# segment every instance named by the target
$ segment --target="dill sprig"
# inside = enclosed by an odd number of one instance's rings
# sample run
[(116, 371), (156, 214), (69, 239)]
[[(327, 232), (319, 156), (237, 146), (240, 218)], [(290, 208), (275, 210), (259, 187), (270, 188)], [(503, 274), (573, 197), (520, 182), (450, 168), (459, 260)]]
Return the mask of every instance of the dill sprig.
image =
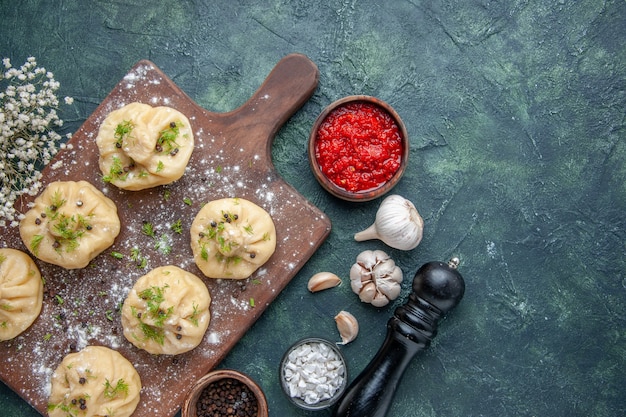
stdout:
[(146, 323), (144, 320), (144, 314), (139, 314), (133, 311), (133, 315), (139, 319), (140, 323), (140, 327), (145, 337), (155, 341), (162, 346), (165, 338), (164, 326), (166, 321), (173, 313), (173, 305), (164, 309), (161, 305), (165, 300), (164, 292), (170, 286), (166, 285), (162, 287), (154, 286), (144, 289), (138, 294), (140, 298), (146, 302), (146, 308), (145, 315), (151, 320), (153, 324)]
[(134, 128), (134, 124), (130, 120), (126, 120), (121, 123), (117, 125), (114, 133), (115, 145), (117, 148), (121, 148), (125, 139), (129, 138), (131, 133)]
[(128, 395), (129, 390), (129, 386), (123, 379), (119, 379), (115, 385), (112, 385), (107, 378), (105, 382), (104, 396), (108, 399), (112, 399), (122, 395), (125, 397)]
[(180, 129), (184, 125), (179, 121), (171, 122), (166, 129), (160, 131), (156, 146), (156, 151), (159, 152), (171, 153), (175, 151), (179, 146), (176, 141), (180, 133)]

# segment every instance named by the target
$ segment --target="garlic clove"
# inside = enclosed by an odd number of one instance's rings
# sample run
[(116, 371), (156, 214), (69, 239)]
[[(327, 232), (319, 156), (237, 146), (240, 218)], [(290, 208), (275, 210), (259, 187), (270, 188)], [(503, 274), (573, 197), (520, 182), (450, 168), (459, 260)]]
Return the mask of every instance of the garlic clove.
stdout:
[(396, 266), (394, 261), (390, 259), (386, 259), (378, 264), (374, 270), (374, 279), (383, 279), (393, 274), (396, 270)]
[(403, 281), (403, 277), (402, 270), (398, 267), (396, 266), (392, 273), (388, 274), (388, 279), (393, 281), (399, 284)]
[(312, 292), (316, 292), (335, 287), (341, 284), (341, 280), (336, 274), (329, 272), (319, 272), (312, 276), (309, 280), (307, 286), (308, 290)]
[(421, 241), (423, 234), (424, 223), (422, 218), (412, 202), (399, 195), (391, 195), (383, 200), (376, 214), (375, 222), (368, 228), (354, 235), (354, 240), (361, 241), (375, 239), (379, 239), (392, 248), (403, 250), (411, 250), (418, 246)]
[(374, 266), (376, 262), (376, 258), (373, 251), (364, 251), (357, 255), (356, 261), (356, 265), (357, 265), (362, 268), (366, 269), (370, 269)]
[(359, 294), (362, 289), (364, 285), (364, 283), (359, 279), (355, 279), (357, 280), (351, 280), (350, 282), (351, 286), (351, 290), (356, 294)]
[(337, 344), (347, 344), (354, 340), (357, 336), (359, 331), (359, 327), (358, 322), (354, 316), (350, 313), (342, 310), (335, 317), (335, 321), (342, 340), (342, 342)]
[(373, 282), (369, 282), (361, 288), (358, 294), (361, 301), (367, 303), (372, 303), (377, 294), (377, 291), (376, 286)]
[(372, 279), (368, 279), (364, 273), (365, 269), (359, 264), (355, 262), (351, 268), (349, 273), (351, 286), (352, 290), (356, 293), (360, 291), (365, 282)]
[(371, 304), (375, 307), (382, 307), (388, 304), (390, 300), (389, 298), (382, 293), (381, 292), (377, 292), (374, 298), (371, 302)]
[(384, 252), (380, 250), (367, 250), (362, 252), (358, 255), (356, 259), (356, 263), (363, 268), (367, 270), (372, 270), (379, 264), (389, 259), (389, 256)]
[(401, 291), (401, 287), (394, 281), (390, 279), (385, 279), (378, 281), (378, 286), (377, 288), (379, 292), (385, 296), (388, 300), (392, 300), (396, 299), (399, 295)]

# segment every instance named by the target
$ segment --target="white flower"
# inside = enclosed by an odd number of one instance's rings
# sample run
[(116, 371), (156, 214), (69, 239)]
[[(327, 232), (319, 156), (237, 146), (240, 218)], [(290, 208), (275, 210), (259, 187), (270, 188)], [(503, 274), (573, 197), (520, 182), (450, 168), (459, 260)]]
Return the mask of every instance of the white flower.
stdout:
[[(51, 161), (60, 149), (72, 148), (64, 144), (64, 139), (69, 139), (71, 135), (61, 136), (53, 128), (63, 126), (63, 121), (58, 116), (56, 109), (60, 103), (56, 93), (60, 86), (52, 73), (37, 65), (35, 57), (29, 57), (20, 68), (13, 68), (9, 58), (3, 58), (2, 63), (6, 71), (0, 74), (0, 84), (6, 84), (4, 92), (0, 92), (0, 225), (16, 226), (24, 215), (16, 211), (14, 204), (21, 195), (37, 195), (42, 187), (40, 170)], [(70, 106), (73, 102), (72, 97), (65, 97), (64, 102)]]

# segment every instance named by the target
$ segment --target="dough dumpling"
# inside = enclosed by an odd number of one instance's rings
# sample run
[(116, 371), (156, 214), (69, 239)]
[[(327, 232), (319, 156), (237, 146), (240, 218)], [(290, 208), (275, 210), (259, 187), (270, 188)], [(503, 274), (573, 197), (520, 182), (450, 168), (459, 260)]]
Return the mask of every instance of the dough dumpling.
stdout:
[(165, 266), (154, 269), (138, 279), (124, 301), (122, 309), (122, 323), (124, 335), (133, 345), (152, 354), (163, 354), (176, 355), (194, 349), (202, 340), (210, 322), (210, 308), (211, 299), (208, 289), (202, 280), (193, 274), (175, 266)]
[(43, 283), (40, 272), (33, 260), (25, 253), (16, 249), (2, 248), (0, 252), (0, 341), (9, 340), (19, 335), (33, 323), (41, 312), (43, 299)]
[(276, 233), (274, 224), (270, 215), (264, 209), (249, 201), (241, 198), (226, 198), (209, 202), (200, 211), (195, 218), (191, 226), (191, 245), (195, 262), (199, 268), (207, 277), (216, 278), (244, 279), (248, 277), (268, 260), (275, 251), (276, 243)]
[(139, 375), (131, 363), (118, 352), (109, 348), (101, 346), (88, 346), (79, 352), (67, 354), (53, 374), (51, 381), (51, 391), (48, 403), (48, 417), (65, 417), (70, 416), (93, 417), (111, 416), (118, 417), (130, 417), (135, 410), (140, 400), (141, 381)]
[(120, 230), (120, 223), (115, 203), (87, 181), (58, 181), (49, 184), (46, 188), (34, 201), (34, 205), (26, 214), (19, 227), (22, 240), (31, 253), (40, 260), (69, 269), (83, 268), (100, 253), (112, 245)]
[(100, 127), (96, 140), (99, 151), (99, 165), (105, 182), (109, 182), (120, 188), (128, 190), (140, 190), (170, 183), (182, 177), (193, 151), (194, 139), (190, 123), (186, 116), (173, 108), (162, 106), (155, 107), (145, 104), (134, 102), (110, 113), (105, 119)]

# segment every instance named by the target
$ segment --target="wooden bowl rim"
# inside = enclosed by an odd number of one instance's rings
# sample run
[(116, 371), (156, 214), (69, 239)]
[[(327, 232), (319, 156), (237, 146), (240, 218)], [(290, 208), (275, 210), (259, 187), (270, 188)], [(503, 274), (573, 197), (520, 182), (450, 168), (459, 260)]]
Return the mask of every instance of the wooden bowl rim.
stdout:
[[(330, 408), (338, 402), (346, 391), (348, 384), (348, 365), (345, 356), (337, 344), (331, 341), (321, 337), (317, 337), (313, 336), (304, 338), (299, 340), (294, 343), (286, 350), (281, 359), (279, 369), (279, 378), (282, 391), (286, 395), (290, 402), (301, 409), (311, 411), (317, 411)], [(344, 377), (342, 385), (331, 399), (324, 400), (315, 404), (307, 404), (301, 399), (290, 397), (286, 383), (283, 374), (283, 368), (285, 367), (289, 354), (296, 348), (306, 343), (317, 343), (326, 345), (337, 354), (344, 367)]]
[[(390, 191), (399, 182), (407, 167), (410, 150), (410, 144), (407, 130), (404, 123), (399, 115), (392, 106), (382, 100), (372, 96), (366, 95), (350, 95), (337, 100), (324, 108), (313, 124), (309, 137), (308, 146), (308, 157), (311, 168), (315, 177), (323, 188), (333, 195), (341, 199), (352, 202), (363, 202), (370, 201), (383, 195)], [(394, 120), (399, 128), (403, 143), (403, 152), (400, 166), (391, 179), (379, 187), (375, 189), (363, 192), (351, 192), (340, 187), (327, 178), (321, 170), (315, 156), (315, 143), (317, 139), (317, 133), (320, 125), (333, 110), (352, 102), (364, 102), (373, 104), (389, 114)]]
[(213, 382), (223, 379), (235, 379), (245, 384), (257, 398), (258, 410), (257, 417), (268, 417), (269, 415), (267, 400), (263, 391), (259, 385), (246, 374), (232, 369), (220, 369), (208, 373), (199, 379), (192, 387), (187, 394), (181, 412), (182, 417), (197, 417), (196, 406), (197, 401), (204, 388)]

